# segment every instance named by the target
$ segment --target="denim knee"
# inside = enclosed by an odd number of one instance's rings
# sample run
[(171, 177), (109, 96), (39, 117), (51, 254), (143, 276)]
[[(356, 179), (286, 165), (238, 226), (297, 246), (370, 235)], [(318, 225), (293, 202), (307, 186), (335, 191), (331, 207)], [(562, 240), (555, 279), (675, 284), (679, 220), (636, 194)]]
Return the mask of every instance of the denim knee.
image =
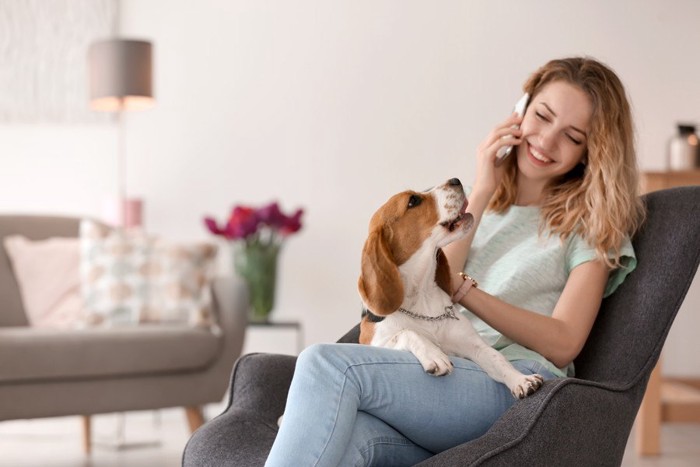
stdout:
[(327, 375), (332, 372), (338, 371), (342, 374), (348, 368), (348, 363), (343, 363), (342, 358), (337, 358), (340, 356), (335, 348), (338, 344), (321, 344), (314, 344), (306, 348), (299, 354), (296, 365), (295, 373), (319, 375)]
[(318, 356), (322, 353), (321, 348), (327, 344), (312, 344), (302, 350), (298, 356), (297, 363), (297, 367), (301, 364), (305, 364), (307, 360), (312, 361), (318, 358)]
[(297, 367), (317, 366), (328, 359), (329, 350), (328, 348), (333, 344), (312, 344), (304, 349), (299, 355), (297, 361)]

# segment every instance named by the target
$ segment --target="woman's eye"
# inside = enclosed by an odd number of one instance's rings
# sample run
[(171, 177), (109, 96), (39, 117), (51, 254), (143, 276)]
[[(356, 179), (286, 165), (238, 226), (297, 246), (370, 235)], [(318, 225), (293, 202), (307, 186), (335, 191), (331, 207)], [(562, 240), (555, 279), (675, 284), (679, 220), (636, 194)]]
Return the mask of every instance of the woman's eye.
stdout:
[(548, 122), (549, 120), (545, 115), (539, 112), (535, 112), (537, 118), (544, 121)]
[(574, 143), (576, 145), (581, 145), (582, 143), (582, 141), (577, 139), (574, 137), (568, 134), (566, 136), (568, 137), (570, 141)]
[(419, 205), (422, 201), (421, 197), (417, 195), (411, 195), (409, 198), (408, 204), (408, 208), (412, 208)]

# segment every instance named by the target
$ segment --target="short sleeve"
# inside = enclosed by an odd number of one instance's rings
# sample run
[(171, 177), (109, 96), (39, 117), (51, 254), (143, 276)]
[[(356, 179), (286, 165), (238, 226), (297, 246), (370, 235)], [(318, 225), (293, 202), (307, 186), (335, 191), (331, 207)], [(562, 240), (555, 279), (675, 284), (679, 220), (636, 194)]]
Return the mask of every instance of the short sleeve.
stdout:
[(629, 274), (636, 269), (637, 261), (633, 247), (629, 238), (626, 238), (620, 250), (620, 259), (621, 267), (611, 271), (605, 290), (604, 297), (611, 295), (624, 281)]
[[(612, 294), (632, 271), (636, 268), (637, 262), (633, 247), (629, 238), (626, 238), (623, 243), (620, 249), (620, 260), (621, 266), (610, 273), (603, 296), (606, 297)], [(576, 266), (592, 260), (596, 258), (596, 251), (581, 237), (576, 235), (571, 238), (567, 256), (567, 266), (569, 274)], [(611, 251), (607, 256), (612, 259), (613, 255)]]

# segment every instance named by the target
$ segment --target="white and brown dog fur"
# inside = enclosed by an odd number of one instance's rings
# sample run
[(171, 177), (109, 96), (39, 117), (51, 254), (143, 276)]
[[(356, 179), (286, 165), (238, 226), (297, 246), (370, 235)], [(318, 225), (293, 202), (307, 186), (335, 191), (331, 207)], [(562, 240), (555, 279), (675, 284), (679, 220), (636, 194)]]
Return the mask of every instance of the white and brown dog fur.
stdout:
[(365, 309), (361, 322), (360, 343), (409, 351), (417, 357), (425, 371), (436, 376), (448, 375), (454, 367), (447, 355), (470, 359), (483, 368), (490, 377), (506, 385), (515, 398), (522, 398), (536, 391), (543, 382), (541, 375), (522, 375), (497, 351), (486, 344), (476, 332), (467, 318), (460, 313), (453, 313), (451, 273), (442, 247), (465, 236), (473, 225), (473, 216), (465, 212), (467, 201), (459, 179), (451, 179), (444, 183), (425, 192), (406, 191), (393, 196), (374, 214), (370, 222), (369, 233), (362, 252), (361, 271), (358, 287)]

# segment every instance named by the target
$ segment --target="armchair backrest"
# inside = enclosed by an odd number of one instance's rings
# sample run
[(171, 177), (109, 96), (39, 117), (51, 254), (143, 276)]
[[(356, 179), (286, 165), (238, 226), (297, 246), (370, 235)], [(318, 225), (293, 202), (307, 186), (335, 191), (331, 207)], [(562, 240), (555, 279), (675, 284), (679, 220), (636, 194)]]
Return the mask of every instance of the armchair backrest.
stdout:
[(612, 384), (621, 388), (630, 387), (649, 375), (657, 362), (667, 335), (697, 270), (700, 259), (700, 186), (668, 189), (651, 193), (644, 197), (647, 209), (647, 221), (633, 239), (633, 243), (638, 262), (636, 270), (630, 274), (616, 292), (604, 300), (594, 327), (584, 348), (575, 362), (577, 377)]
[(11, 326), (28, 326), (28, 321), (23, 306), (19, 290), (8, 255), (5, 249), (3, 240), (6, 236), (18, 234), (33, 240), (39, 240), (51, 237), (78, 237), (80, 219), (72, 217), (20, 215), (0, 215), (0, 327)]

